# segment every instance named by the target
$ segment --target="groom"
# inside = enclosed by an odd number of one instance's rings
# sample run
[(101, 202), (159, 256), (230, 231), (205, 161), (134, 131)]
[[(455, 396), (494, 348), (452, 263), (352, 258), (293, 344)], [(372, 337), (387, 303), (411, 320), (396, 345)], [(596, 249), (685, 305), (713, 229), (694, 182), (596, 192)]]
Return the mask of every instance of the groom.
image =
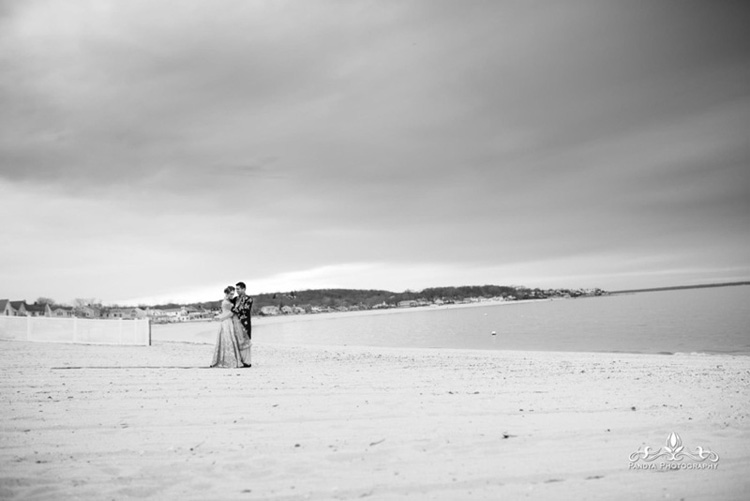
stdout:
[(253, 299), (246, 295), (246, 286), (244, 282), (238, 282), (236, 285), (237, 297), (232, 310), (236, 314), (248, 337), (251, 339), (251, 312), (253, 304)]

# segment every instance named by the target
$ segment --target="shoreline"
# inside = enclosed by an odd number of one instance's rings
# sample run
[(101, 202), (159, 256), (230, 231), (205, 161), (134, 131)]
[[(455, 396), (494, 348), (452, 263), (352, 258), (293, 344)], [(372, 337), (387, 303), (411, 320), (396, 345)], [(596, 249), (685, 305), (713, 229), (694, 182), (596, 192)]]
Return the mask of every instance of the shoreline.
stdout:
[[(360, 316), (365, 316), (389, 314), (398, 314), (419, 311), (439, 311), (451, 309), (472, 308), (538, 303), (562, 300), (566, 300), (569, 298), (547, 298), (543, 299), (537, 299), (510, 301), (489, 301), (473, 303), (467, 303), (444, 305), (436, 305), (409, 307), (402, 307), (382, 309), (358, 310), (342, 312), (309, 313), (303, 314), (257, 315), (252, 316), (253, 325), (257, 325), (314, 320), (319, 319), (333, 319)], [(199, 319), (176, 322), (152, 323), (152, 325), (176, 325), (202, 323), (212, 323), (212, 319)], [(587, 299), (582, 297), (577, 299)]]
[[(388, 350), (415, 350), (455, 352), (460, 353), (464, 352), (468, 354), (488, 352), (523, 353), (528, 355), (549, 353), (554, 354), (575, 354), (579, 355), (588, 354), (619, 355), (673, 356), (687, 356), (691, 357), (710, 356), (717, 356), (750, 357), (750, 352), (740, 351), (725, 352), (715, 351), (696, 351), (686, 352), (676, 351), (672, 352), (666, 351), (653, 352), (613, 350), (609, 351), (603, 350), (590, 351), (570, 350), (541, 350), (502, 348), (463, 348), (441, 347), (413, 347), (409, 346), (399, 347), (359, 344), (314, 344), (286, 343), (259, 341), (262, 345), (282, 347), (294, 347), (336, 349), (340, 348)], [(201, 346), (213, 346), (215, 341), (162, 340), (158, 339), (152, 343), (153, 346), (161, 344), (183, 344)], [(0, 342), (5, 341), (0, 338)]]
[[(748, 487), (750, 428), (750, 358), (730, 355), (676, 355), (502, 351), (255, 344), (252, 369), (207, 369), (213, 348), (205, 345), (163, 342), (150, 347), (52, 344), (0, 340), (0, 396), (7, 402), (1, 417), (2, 434), (0, 492), (1, 498), (74, 499), (273, 499), (282, 500), (377, 499), (583, 499), (624, 498), (627, 492), (655, 492), (673, 499), (743, 499)], [(717, 469), (677, 471), (669, 475), (641, 469), (627, 458), (646, 445), (659, 450), (673, 431), (690, 451), (699, 446), (719, 454)]]
[(470, 303), (405, 307), (338, 312), (331, 312), (310, 314), (265, 316), (254, 316), (252, 321), (259, 320), (270, 320), (262, 323), (270, 323), (283, 322), (284, 320), (295, 321), (300, 321), (316, 319), (332, 319), (352, 316), (364, 316), (390, 314), (398, 314), (419, 311), (440, 311), (454, 309), (489, 307), (548, 302), (551, 301), (561, 300), (564, 298), (546, 298), (540, 299), (509, 301), (489, 301)]

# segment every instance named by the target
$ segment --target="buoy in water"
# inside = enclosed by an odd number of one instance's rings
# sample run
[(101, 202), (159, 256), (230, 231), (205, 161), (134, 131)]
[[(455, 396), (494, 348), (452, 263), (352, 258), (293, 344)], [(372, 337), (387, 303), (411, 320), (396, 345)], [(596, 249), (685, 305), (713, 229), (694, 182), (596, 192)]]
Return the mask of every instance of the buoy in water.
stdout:
[(493, 330), (491, 333), (491, 335), (495, 336), (496, 335), (496, 331)]

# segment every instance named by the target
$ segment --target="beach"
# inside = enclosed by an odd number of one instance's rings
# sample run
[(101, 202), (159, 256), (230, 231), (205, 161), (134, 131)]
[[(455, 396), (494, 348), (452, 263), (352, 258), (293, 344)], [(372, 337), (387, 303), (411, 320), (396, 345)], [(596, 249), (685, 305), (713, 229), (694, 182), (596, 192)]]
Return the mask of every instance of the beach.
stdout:
[[(0, 393), (3, 403), (0, 449), (0, 499), (278, 499), (621, 499), (745, 499), (750, 480), (750, 356), (692, 354), (656, 355), (617, 353), (579, 353), (256, 344), (251, 369), (208, 369), (212, 345), (160, 342), (148, 348), (0, 341)], [(686, 451), (711, 450), (721, 458), (709, 468), (641, 469), (629, 456), (646, 446), (659, 451), (673, 432), (678, 434)]]

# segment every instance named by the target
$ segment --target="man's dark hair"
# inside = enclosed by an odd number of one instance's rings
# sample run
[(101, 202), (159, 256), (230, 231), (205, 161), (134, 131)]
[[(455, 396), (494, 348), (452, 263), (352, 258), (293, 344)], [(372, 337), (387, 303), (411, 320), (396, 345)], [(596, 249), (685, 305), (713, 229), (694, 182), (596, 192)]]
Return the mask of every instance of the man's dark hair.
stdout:
[(244, 289), (246, 289), (246, 286), (244, 282), (237, 282), (236, 285), (236, 287)]

